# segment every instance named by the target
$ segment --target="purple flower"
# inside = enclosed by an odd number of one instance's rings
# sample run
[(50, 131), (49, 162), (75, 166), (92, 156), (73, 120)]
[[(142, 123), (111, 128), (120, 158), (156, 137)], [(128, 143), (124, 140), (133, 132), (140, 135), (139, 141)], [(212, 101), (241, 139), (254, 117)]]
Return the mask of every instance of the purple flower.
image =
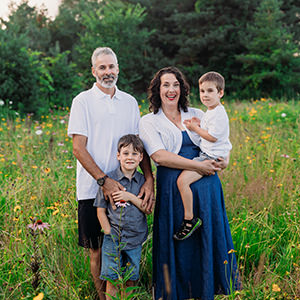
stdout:
[(29, 228), (35, 231), (35, 230), (39, 229), (38, 230), (44, 231), (44, 229), (49, 229), (50, 227), (50, 226), (48, 223), (44, 223), (40, 220), (35, 221), (33, 224), (29, 224), (28, 227)]
[(286, 154), (282, 154), (281, 157), (289, 158), (289, 155)]
[(130, 206), (130, 203), (127, 202), (123, 200), (121, 200), (115, 203), (117, 207), (124, 207), (125, 209), (126, 206)]

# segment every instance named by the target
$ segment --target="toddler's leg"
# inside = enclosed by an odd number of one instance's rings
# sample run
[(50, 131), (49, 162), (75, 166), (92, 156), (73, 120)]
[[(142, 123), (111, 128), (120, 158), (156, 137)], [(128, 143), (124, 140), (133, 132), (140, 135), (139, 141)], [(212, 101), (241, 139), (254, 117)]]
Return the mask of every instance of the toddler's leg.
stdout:
[(197, 218), (193, 216), (193, 196), (192, 191), (189, 185), (203, 177), (196, 172), (192, 171), (184, 170), (180, 175), (177, 181), (178, 188), (180, 192), (183, 203), (184, 209), (184, 219), (178, 231), (173, 235), (174, 239), (179, 240), (183, 240), (189, 237), (200, 227), (202, 223), (201, 219)]
[(184, 219), (189, 220), (193, 219), (193, 196), (192, 191), (190, 187), (190, 183), (191, 184), (198, 180), (202, 178), (202, 177), (203, 176), (196, 172), (187, 170), (184, 170), (180, 175), (177, 180), (177, 185), (183, 202), (184, 210)]

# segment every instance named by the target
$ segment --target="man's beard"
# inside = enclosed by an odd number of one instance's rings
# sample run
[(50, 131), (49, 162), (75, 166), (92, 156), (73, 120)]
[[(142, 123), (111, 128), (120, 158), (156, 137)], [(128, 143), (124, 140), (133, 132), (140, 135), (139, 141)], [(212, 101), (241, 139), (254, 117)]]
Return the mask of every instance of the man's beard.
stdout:
[[(115, 87), (116, 83), (117, 83), (118, 77), (117, 75), (115, 76), (111, 74), (110, 75), (104, 76), (100, 79), (97, 75), (96, 78), (97, 82), (104, 88), (111, 88)], [(107, 79), (112, 79), (108, 82), (105, 82), (104, 80)]]

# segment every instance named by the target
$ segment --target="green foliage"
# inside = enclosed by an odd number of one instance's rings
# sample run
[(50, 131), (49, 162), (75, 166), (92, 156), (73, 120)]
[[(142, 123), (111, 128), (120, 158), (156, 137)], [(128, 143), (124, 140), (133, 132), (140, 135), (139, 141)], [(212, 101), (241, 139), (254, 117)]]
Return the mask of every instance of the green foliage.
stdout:
[(284, 96), (291, 97), (296, 97), (296, 91), (300, 89), (300, 84), (297, 78), (300, 74), (300, 58), (294, 55), (299, 52), (299, 48), (294, 44), (292, 36), (286, 29), (282, 21), (282, 12), (280, 9), (280, 2), (277, 0), (263, 0), (254, 16), (254, 23), (248, 26), (244, 42), (247, 52), (236, 57), (243, 63), (243, 74), (239, 77), (243, 84), (243, 92), (242, 96), (265, 97), (271, 96), (279, 98)]
[(79, 35), (85, 31), (85, 27), (82, 23), (83, 19), (82, 15), (95, 10), (100, 6), (97, 0), (63, 0), (60, 5), (58, 14), (54, 20), (49, 24), (49, 29), (51, 33), (51, 47), (57, 47), (57, 45), (62, 52), (69, 50), (71, 53), (71, 58), (75, 63), (76, 57), (74, 57), (76, 45), (79, 43)]
[[(76, 160), (72, 153), (72, 142), (66, 135), (68, 120), (68, 110), (58, 110), (33, 121), (31, 117), (17, 118), (12, 122), (2, 115), (0, 119), (0, 179), (2, 183), (0, 201), (0, 234), (1, 246), (0, 257), (1, 263), (0, 293), (3, 299), (26, 299), (31, 300), (42, 291), (45, 299), (79, 300), (96, 298), (96, 292), (90, 272), (89, 253), (77, 245), (77, 236), (76, 169)], [(215, 300), (236, 299), (250, 300), (283, 299), (299, 299), (300, 223), (300, 189), (299, 185), (300, 167), (299, 133), (300, 125), (300, 102), (276, 102), (262, 98), (262, 101), (225, 103), (230, 121), (232, 150), (229, 166), (219, 174), (223, 186), (228, 216), (243, 284), (243, 289), (231, 297), (220, 295), (216, 296)], [(50, 229), (46, 231), (47, 235), (40, 236), (41, 264), (41, 283), (36, 293), (31, 285), (32, 277), (30, 270), (31, 257), (33, 249), (27, 226), (31, 222), (30, 217), (34, 217), (50, 224)], [(135, 298), (143, 300), (151, 299), (152, 253), (152, 234), (153, 215), (148, 215), (149, 235), (143, 247), (140, 280), (138, 284), (143, 295)], [(36, 134), (37, 130), (43, 131), (40, 135)]]
[(151, 34), (147, 29), (139, 27), (145, 17), (145, 10), (139, 5), (125, 5), (120, 2), (106, 3), (103, 1), (98, 9), (83, 14), (83, 24), (85, 28), (84, 34), (80, 34), (80, 43), (77, 47), (78, 55), (78, 64), (80, 69), (84, 74), (83, 79), (88, 86), (95, 80), (87, 70), (91, 64), (90, 58), (95, 48), (103, 46), (111, 47), (117, 55), (120, 71), (119, 83), (121, 87), (127, 91), (132, 92), (134, 88), (147, 74), (147, 60), (144, 53), (147, 52), (147, 43), (148, 39)]
[(33, 113), (40, 115), (47, 112), (50, 107), (62, 105), (66, 106), (70, 104), (73, 96), (78, 93), (81, 88), (79, 80), (80, 79), (75, 70), (75, 65), (67, 61), (68, 52), (59, 53), (53, 57), (45, 57), (39, 52), (30, 50), (26, 48), (26, 36), (20, 36), (19, 39), (15, 39), (6, 31), (0, 30), (0, 79), (1, 99), (7, 103), (10, 102), (13, 109), (23, 113)]
[(77, 72), (76, 65), (68, 60), (69, 50), (61, 53), (58, 52), (52, 56), (43, 58), (42, 60), (44, 64), (44, 70), (48, 71), (51, 78), (52, 87), (48, 90), (50, 107), (56, 107), (61, 106), (66, 107), (70, 107), (72, 100), (82, 89), (81, 78)]
[(39, 99), (44, 95), (40, 89), (40, 84), (45, 88), (49, 83), (47, 76), (49, 74), (42, 74), (42, 70), (37, 57), (37, 54), (28, 50), (24, 47), (25, 39), (22, 35), (19, 39), (14, 39), (1, 29), (0, 34), (0, 81), (1, 97), (4, 101), (12, 103), (14, 109), (18, 109), (22, 112), (31, 112), (36, 111), (40, 108)]
[(118, 84), (120, 88), (133, 94), (138, 98), (143, 97), (151, 79), (157, 70), (168, 65), (175, 65), (181, 69), (197, 95), (197, 81), (200, 75), (212, 69), (223, 74), (226, 80), (226, 94), (233, 98), (251, 99), (264, 96), (299, 98), (300, 51), (299, 47), (300, 35), (300, 9), (297, 0), (244, 0), (218, 0), (214, 1), (204, 0), (118, 0), (114, 1), (84, 0), (62, 0), (59, 9), (59, 13), (53, 21), (47, 17), (47, 10), (29, 6), (29, 0), (23, 0), (19, 5), (13, 4), (7, 21), (0, 19), (1, 63), (0, 76), (1, 98), (7, 102), (13, 101), (12, 108), (24, 112), (34, 112), (37, 116), (47, 111), (49, 107), (69, 105), (71, 100), (80, 90), (90, 87), (94, 80), (90, 70), (90, 58), (94, 49), (100, 46), (109, 46), (116, 52), (119, 61), (120, 73)]
[(284, 13), (283, 17), (283, 21), (285, 25), (293, 35), (293, 38), (294, 42), (299, 44), (300, 40), (300, 8), (299, 1), (297, 0), (285, 0), (283, 1), (282, 2), (281, 9)]
[(51, 37), (48, 25), (49, 20), (46, 16), (46, 10), (44, 9), (38, 10), (37, 8), (29, 6), (28, 0), (23, 0), (20, 5), (11, 11), (7, 21), (2, 22), (6, 28), (6, 32), (13, 38), (18, 39), (20, 35), (27, 37), (26, 42), (26, 47), (33, 49), (38, 51), (47, 52), (50, 42)]

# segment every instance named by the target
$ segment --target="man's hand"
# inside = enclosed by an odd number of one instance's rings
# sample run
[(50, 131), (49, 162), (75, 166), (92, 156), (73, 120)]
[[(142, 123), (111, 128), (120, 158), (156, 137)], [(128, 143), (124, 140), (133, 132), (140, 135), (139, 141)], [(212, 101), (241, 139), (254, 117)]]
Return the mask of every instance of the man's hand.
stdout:
[(113, 209), (114, 210), (116, 210), (116, 208), (112, 194), (119, 191), (124, 191), (125, 189), (120, 183), (108, 177), (105, 181), (105, 182), (102, 188), (103, 193), (106, 200), (109, 199), (110, 202)]
[(149, 177), (145, 182), (141, 188), (139, 194), (138, 193), (138, 198), (142, 199), (143, 203), (142, 202), (142, 207), (145, 207), (145, 210), (150, 213), (152, 212), (154, 205), (155, 200), (154, 197), (154, 179)]

